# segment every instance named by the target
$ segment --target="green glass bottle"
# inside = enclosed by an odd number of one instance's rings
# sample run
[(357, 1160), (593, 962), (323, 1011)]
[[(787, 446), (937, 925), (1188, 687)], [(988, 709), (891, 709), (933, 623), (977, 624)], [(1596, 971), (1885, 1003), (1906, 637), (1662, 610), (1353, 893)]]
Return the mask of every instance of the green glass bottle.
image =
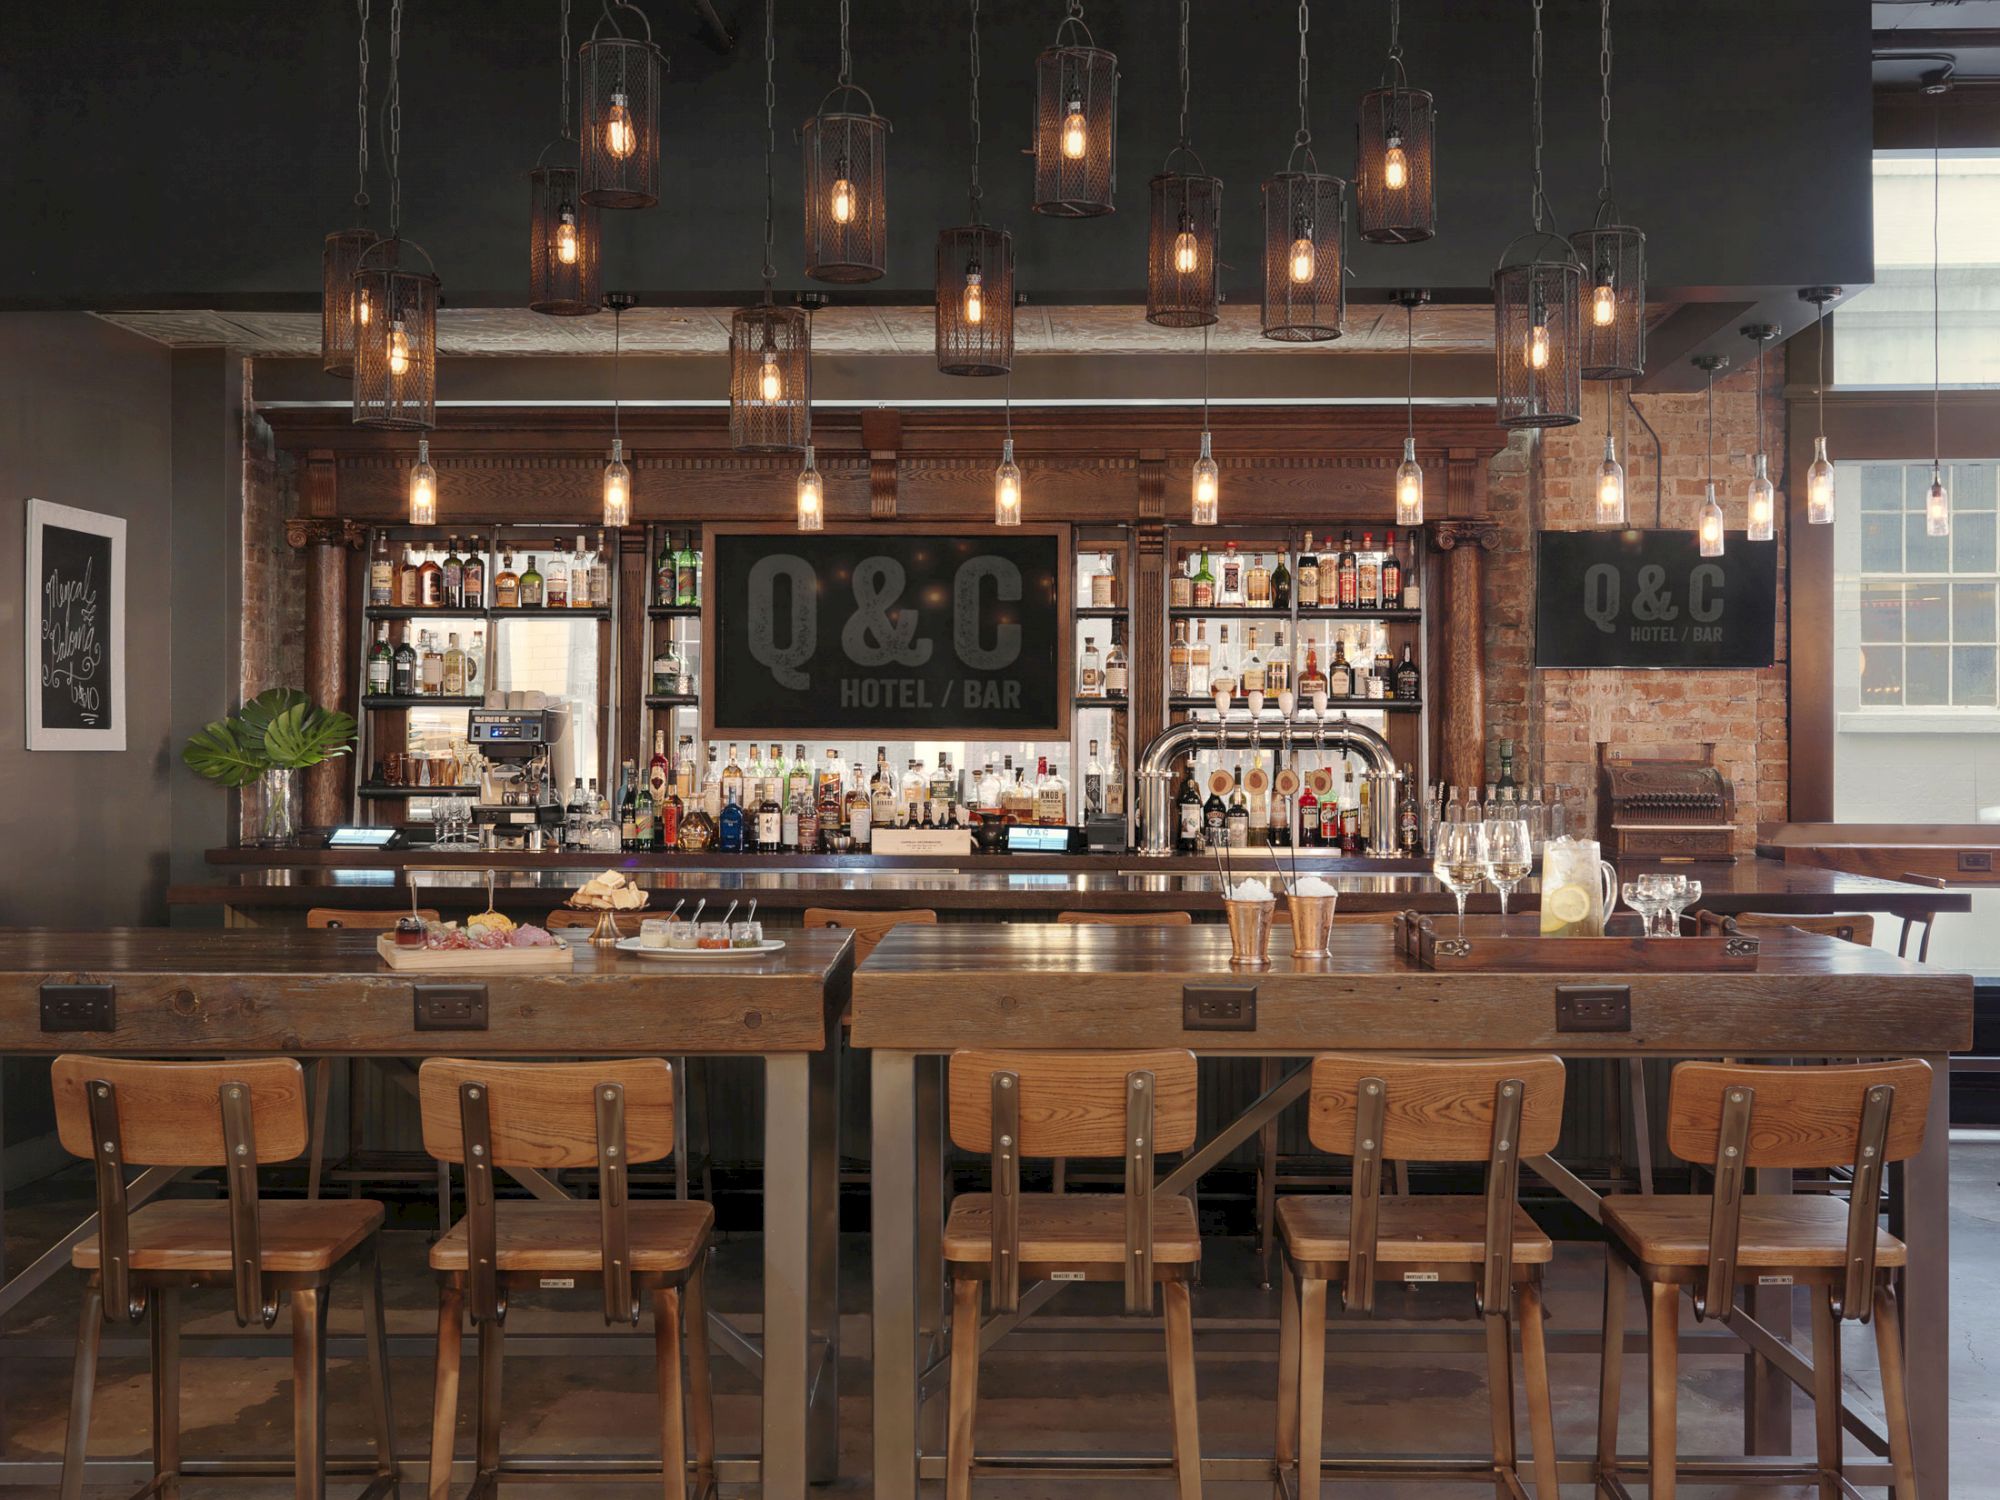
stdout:
[(1194, 577), (1194, 602), (1197, 607), (1212, 607), (1216, 601), (1216, 579), (1211, 569), (1209, 552), (1205, 547), (1201, 553), (1199, 567)]
[(678, 557), (672, 532), (663, 533), (663, 541), (655, 565), (655, 603), (662, 606), (671, 606), (677, 602), (677, 585), (676, 578)]

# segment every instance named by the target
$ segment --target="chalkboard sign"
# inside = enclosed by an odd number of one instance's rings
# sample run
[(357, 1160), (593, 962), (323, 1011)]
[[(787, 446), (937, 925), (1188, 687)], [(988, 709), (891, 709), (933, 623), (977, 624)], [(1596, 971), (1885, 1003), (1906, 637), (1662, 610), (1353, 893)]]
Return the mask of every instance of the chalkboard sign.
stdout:
[(26, 505), (25, 657), (27, 748), (31, 750), (124, 750), (124, 520), (31, 499)]
[(710, 528), (706, 538), (704, 704), (708, 734), (1018, 738), (1066, 736), (1069, 710), (1067, 535), (1062, 527), (943, 534), (896, 529), (802, 534), (788, 530)]
[(1768, 667), (1774, 660), (1777, 550), (1775, 542), (1749, 542), (1743, 532), (1728, 532), (1722, 557), (1702, 558), (1692, 531), (1545, 531), (1539, 534), (1535, 658), (1537, 667), (1726, 669)]

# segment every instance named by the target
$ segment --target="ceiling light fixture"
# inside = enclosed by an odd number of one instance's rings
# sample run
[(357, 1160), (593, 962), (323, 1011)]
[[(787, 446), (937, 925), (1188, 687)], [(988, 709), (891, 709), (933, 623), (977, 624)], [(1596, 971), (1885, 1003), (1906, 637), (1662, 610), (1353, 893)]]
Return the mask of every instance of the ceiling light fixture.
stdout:
[(1697, 528), (1698, 549), (1701, 557), (1719, 557), (1725, 553), (1725, 517), (1718, 500), (1713, 467), (1714, 412), (1713, 401), (1715, 372), (1728, 364), (1727, 358), (1717, 353), (1693, 356), (1692, 363), (1706, 374), (1706, 478), (1705, 499), (1698, 515)]
[(1600, 185), (1594, 226), (1571, 235), (1571, 242), (1589, 280), (1588, 315), (1582, 319), (1581, 376), (1589, 380), (1633, 379), (1643, 373), (1645, 332), (1645, 235), (1636, 227), (1621, 223), (1613, 196), (1610, 137), (1612, 41), (1609, 0), (1600, 0)]
[(1202, 428), (1199, 455), (1191, 470), (1191, 522), (1199, 526), (1213, 526), (1219, 523), (1219, 468), (1212, 456), (1208, 414), (1209, 396), (1209, 330), (1203, 326), (1202, 366), (1203, 376)]
[[(602, 14), (579, 52), (581, 200), (601, 208), (624, 210), (654, 207), (659, 201), (660, 148), (658, 113), (665, 59), (652, 38), (649, 20), (631, 0), (605, 0)], [(626, 37), (618, 24), (618, 11), (630, 11), (644, 30), (643, 37)], [(601, 34), (608, 25), (612, 34)]]
[(839, 0), (839, 71), (837, 81), (803, 128), (805, 190), (804, 223), (806, 276), (833, 283), (869, 282), (886, 274), (886, 144), (891, 124), (876, 113), (871, 96), (851, 81), (852, 61), (849, 43), (850, 0)]
[(1151, 179), (1147, 282), (1147, 320), (1157, 325), (1175, 327), (1204, 326), (1217, 321), (1219, 304), (1218, 253), (1221, 180), (1209, 174), (1188, 141), (1187, 119), (1190, 83), (1189, 0), (1181, 0), (1179, 15), (1179, 64), (1180, 106), (1178, 143), (1169, 153), (1162, 171)]
[(1828, 456), (1824, 417), (1825, 361), (1826, 327), (1824, 323), (1825, 305), (1843, 295), (1843, 288), (1836, 286), (1814, 286), (1799, 289), (1799, 299), (1815, 304), (1817, 432), (1814, 457), (1807, 471), (1807, 520), (1809, 524), (1830, 524), (1834, 521), (1835, 472)]
[(1083, 0), (1067, 0), (1067, 12), (1058, 26), (1054, 42), (1038, 56), (1036, 64), (1036, 120), (1034, 136), (1034, 212), (1060, 217), (1091, 217), (1113, 212), (1115, 188), (1117, 65), (1114, 54), (1097, 47), (1083, 18)]
[(369, 131), (368, 106), (368, 38), (369, 0), (358, 0), (357, 187), (352, 201), (362, 225), (326, 236), (322, 261), (322, 368), (326, 374), (345, 378), (353, 375), (357, 314), (354, 279), (362, 255), (377, 239), (373, 231), (364, 225), (369, 201), (367, 190)]
[[(558, 139), (546, 145), (530, 175), (530, 276), (528, 305), (531, 310), (551, 316), (593, 315), (602, 306), (600, 239), (597, 207), (582, 198), (576, 143), (573, 135), (570, 92), (570, 0), (562, 0), (559, 47), (560, 94)], [(559, 151), (561, 165), (546, 165), (551, 151)]]
[(408, 509), (409, 523), (414, 526), (434, 526), (437, 521), (437, 474), (429, 460), (427, 437), (420, 437), (416, 461), (409, 472)]
[[(1617, 455), (1617, 442), (1611, 430), (1614, 399), (1617, 389), (1617, 382), (1606, 382), (1606, 426), (1603, 458), (1597, 470), (1595, 493), (1594, 520), (1600, 526), (1623, 528), (1626, 523), (1626, 475)], [(1622, 428), (1623, 413), (1621, 409), (1620, 418)]]
[(1014, 253), (1010, 234), (984, 222), (980, 176), (982, 129), (980, 110), (981, 58), (979, 44), (979, 0), (970, 0), (969, 55), (971, 140), (970, 221), (962, 226), (942, 230), (937, 239), (934, 290), (935, 358), (942, 374), (988, 377), (1010, 371), (1014, 353)]
[(1428, 240), (1436, 233), (1434, 101), (1430, 92), (1410, 89), (1404, 69), (1400, 30), (1400, 0), (1390, 0), (1390, 45), (1383, 85), (1363, 95), (1358, 120), (1355, 178), (1358, 231), (1363, 239), (1373, 243), (1407, 244)]
[(1414, 309), (1429, 302), (1429, 292), (1423, 288), (1398, 291), (1393, 298), (1406, 310), (1406, 434), (1402, 458), (1395, 475), (1395, 510), (1397, 526), (1407, 528), (1421, 526), (1424, 519), (1424, 474), (1417, 458), (1414, 434)]
[(1780, 331), (1775, 324), (1750, 324), (1739, 330), (1758, 345), (1754, 397), (1756, 409), (1757, 442), (1753, 460), (1753, 473), (1747, 492), (1747, 521), (1746, 536), (1749, 541), (1772, 541), (1775, 534), (1776, 490), (1769, 474), (1769, 461), (1764, 438), (1765, 368), (1765, 347)]
[(1004, 527), (1018, 527), (1022, 521), (1022, 475), (1014, 456), (1014, 442), (1011, 431), (1011, 373), (1008, 374), (1004, 402), (1005, 433), (1001, 459), (994, 472), (994, 525)]
[(739, 451), (802, 451), (809, 445), (810, 361), (810, 322), (803, 308), (777, 306), (774, 301), (773, 206), (773, 159), (775, 148), (775, 39), (773, 2), (766, 0), (764, 53), (766, 124), (763, 291), (760, 303), (732, 313), (730, 344), (730, 425), (732, 446)]
[(611, 375), (613, 404), (613, 438), (610, 455), (603, 473), (602, 524), (608, 528), (624, 527), (631, 522), (631, 475), (623, 457), (620, 411), (619, 368), (622, 349), (622, 314), (637, 302), (631, 293), (611, 293), (606, 296), (605, 303), (614, 312), (614, 356)]
[(1298, 129), (1284, 170), (1263, 182), (1265, 249), (1264, 253), (1262, 331), (1266, 338), (1289, 342), (1316, 342), (1339, 338), (1344, 331), (1345, 285), (1343, 248), (1346, 184), (1341, 178), (1319, 173), (1311, 146), (1309, 115), (1308, 3), (1300, 0), (1298, 11)]

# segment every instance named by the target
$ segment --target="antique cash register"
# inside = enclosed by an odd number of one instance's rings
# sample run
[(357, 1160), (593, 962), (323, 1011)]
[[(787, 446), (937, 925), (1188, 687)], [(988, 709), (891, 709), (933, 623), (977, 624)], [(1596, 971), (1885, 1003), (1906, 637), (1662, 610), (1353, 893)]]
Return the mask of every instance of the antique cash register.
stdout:
[(1714, 762), (1714, 744), (1701, 744), (1698, 755), (1685, 754), (1687, 747), (1670, 747), (1655, 755), (1614, 755), (1603, 742), (1598, 745), (1600, 780), (1598, 803), (1599, 841), (1607, 859), (1734, 860), (1735, 790)]

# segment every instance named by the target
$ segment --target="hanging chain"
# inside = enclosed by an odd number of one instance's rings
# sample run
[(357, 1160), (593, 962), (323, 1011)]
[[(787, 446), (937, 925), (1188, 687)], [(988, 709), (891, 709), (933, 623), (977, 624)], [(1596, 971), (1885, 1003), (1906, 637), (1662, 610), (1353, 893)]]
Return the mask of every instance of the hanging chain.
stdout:
[(403, 0), (393, 0), (391, 14), (391, 42), (389, 88), (389, 131), (388, 140), (391, 181), (390, 238), (396, 238), (400, 221), (400, 139), (401, 121), (400, 98), (400, 64)]
[(970, 0), (970, 24), (968, 45), (970, 74), (970, 114), (972, 149), (970, 185), (971, 221), (976, 224), (982, 222), (982, 191), (980, 181), (980, 152), (982, 140), (982, 128), (980, 110), (981, 60), (978, 26), (979, 14), (979, 0)]
[(1210, 393), (1209, 380), (1209, 325), (1204, 324), (1202, 331), (1203, 344), (1202, 355), (1203, 390), (1202, 415), (1204, 436), (1209, 430), (1209, 397)]
[(1298, 146), (1309, 146), (1311, 138), (1309, 123), (1308, 98), (1309, 76), (1308, 36), (1310, 22), (1308, 0), (1300, 0), (1298, 11), (1298, 89), (1299, 127), (1295, 140)]
[(839, 20), (840, 56), (838, 82), (843, 86), (849, 85), (851, 76), (851, 56), (849, 42), (849, 25), (850, 19), (849, 0), (840, 0), (839, 9)]
[(1713, 483), (1713, 412), (1714, 370), (1712, 365), (1707, 371), (1706, 402), (1707, 413), (1706, 454), (1706, 483), (1712, 487)]
[(1612, 193), (1612, 174), (1610, 136), (1611, 124), (1611, 73), (1612, 67), (1611, 0), (1601, 0), (1600, 33), (1600, 77), (1601, 81), (1600, 112), (1601, 137), (1600, 156), (1601, 183), (1599, 194), (1600, 202), (1609, 200)]
[(356, 0), (359, 18), (357, 119), (358, 131), (358, 169), (357, 188), (353, 201), (357, 207), (365, 209), (369, 202), (367, 186), (369, 148), (368, 73), (370, 58), (368, 34), (369, 0)]
[(1184, 149), (1188, 141), (1187, 121), (1190, 89), (1189, 29), (1190, 9), (1189, 0), (1180, 0), (1179, 61), (1180, 107), (1179, 122), (1179, 143)]
[(620, 406), (618, 377), (622, 340), (622, 305), (614, 305), (614, 360), (611, 380), (613, 399), (614, 431), (614, 447), (620, 440)]
[(774, 0), (766, 0), (764, 61), (766, 73), (764, 95), (766, 110), (767, 141), (764, 162), (765, 189), (763, 245), (764, 253), (762, 272), (767, 302), (775, 279), (773, 219), (773, 158), (775, 150), (775, 72)]
[(1941, 259), (1940, 214), (1941, 163), (1939, 149), (1939, 118), (1942, 108), (1934, 102), (1933, 109), (1933, 212), (1932, 217), (1933, 263), (1933, 462), (1934, 470), (1939, 464), (1939, 440), (1941, 385), (1941, 347), (1940, 266)]
[(559, 67), (561, 82), (559, 125), (560, 139), (571, 140), (570, 54), (571, 50), (570, 31), (571, 0), (562, 0), (560, 11)]
[(1400, 0), (1390, 0), (1390, 38), (1389, 57), (1392, 62), (1400, 63), (1402, 59), (1402, 48), (1400, 38)]
[(1413, 331), (1414, 303), (1406, 301), (1406, 434), (1412, 440), (1414, 436), (1414, 335)]
[(1815, 331), (1816, 335), (1816, 390), (1818, 437), (1824, 439), (1824, 342), (1825, 336), (1823, 320), (1825, 303), (1824, 299), (1816, 299)]
[(1543, 0), (1533, 0), (1532, 89), (1532, 120), (1533, 184), (1531, 202), (1531, 214), (1535, 232), (1540, 233), (1543, 227), (1543, 172), (1542, 167), (1543, 133), (1542, 101), (1543, 97), (1544, 51), (1542, 18), (1543, 14)]
[(1764, 452), (1765, 352), (1767, 339), (1760, 335), (1758, 349), (1756, 392), (1755, 399), (1757, 423), (1757, 452), (1760, 457)]

